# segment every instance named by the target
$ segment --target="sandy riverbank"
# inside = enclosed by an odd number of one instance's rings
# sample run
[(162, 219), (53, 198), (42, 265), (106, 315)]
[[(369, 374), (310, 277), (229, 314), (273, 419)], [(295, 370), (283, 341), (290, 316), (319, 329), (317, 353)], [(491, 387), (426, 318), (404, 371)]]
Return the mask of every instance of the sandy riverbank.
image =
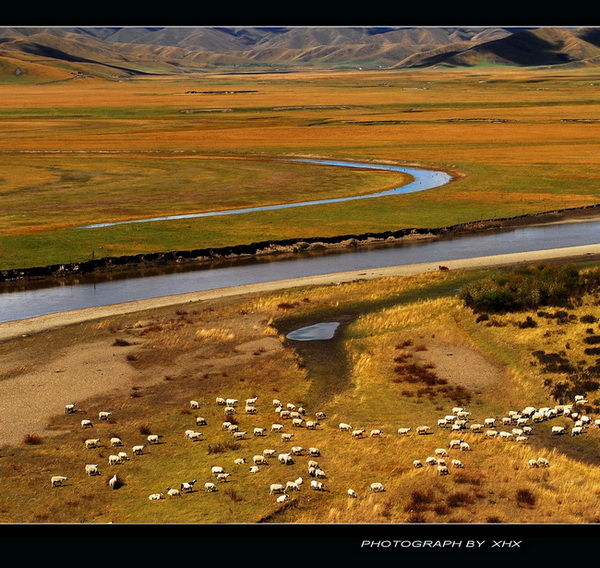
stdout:
[[(86, 322), (111, 316), (211, 299), (254, 293), (267, 292), (295, 287), (334, 284), (340, 282), (348, 282), (359, 279), (370, 279), (393, 276), (406, 276), (439, 270), (439, 263), (420, 263), (374, 269), (352, 271), (224, 288), (149, 299), (46, 315), (23, 320), (0, 323), (0, 341), (42, 332), (55, 328)], [(507, 266), (525, 263), (571, 260), (576, 261), (600, 259), (600, 244), (553, 249), (453, 260), (445, 263), (449, 269), (459, 270)]]

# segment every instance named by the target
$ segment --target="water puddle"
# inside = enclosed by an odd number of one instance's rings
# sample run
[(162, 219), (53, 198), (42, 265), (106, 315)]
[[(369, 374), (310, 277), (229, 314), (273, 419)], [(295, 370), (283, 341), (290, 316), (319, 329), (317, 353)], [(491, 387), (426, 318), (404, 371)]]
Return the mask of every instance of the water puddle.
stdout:
[(323, 322), (317, 324), (300, 328), (291, 332), (286, 335), (287, 339), (298, 341), (329, 340), (333, 338), (337, 329), (341, 322)]

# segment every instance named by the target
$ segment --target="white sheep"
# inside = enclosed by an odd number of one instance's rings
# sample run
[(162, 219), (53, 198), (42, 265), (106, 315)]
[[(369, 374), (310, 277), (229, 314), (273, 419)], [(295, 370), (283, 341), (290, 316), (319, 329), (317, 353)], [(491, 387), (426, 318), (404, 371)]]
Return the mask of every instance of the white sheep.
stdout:
[(365, 429), (356, 429), (351, 432), (351, 436), (354, 438), (362, 438), (364, 435), (366, 431)]
[(291, 440), (294, 436), (294, 434), (292, 433), (282, 433), (281, 435), (281, 439), (283, 442), (287, 442)]
[(127, 454), (128, 453), (121, 451), (123, 452), (118, 452), (118, 457), (123, 461), (130, 461), (130, 459)]
[(206, 492), (217, 492), (218, 490), (217, 486), (213, 483), (211, 482), (207, 482), (204, 484), (204, 488)]
[(254, 455), (252, 459), (253, 459), (253, 463), (256, 465), (267, 465), (267, 460), (265, 456), (263, 455)]
[(226, 406), (226, 402), (224, 398), (220, 397), (216, 397), (216, 404), (219, 406)]
[(57, 475), (59, 476), (52, 476), (51, 479), (51, 486), (52, 488), (56, 487), (63, 486), (64, 482), (68, 480), (68, 478), (69, 477)]
[(200, 441), (203, 436), (203, 432), (193, 431), (189, 432), (186, 436), (187, 439), (191, 441)]
[(257, 414), (258, 411), (256, 407), (248, 405), (246, 405), (245, 408), (245, 413), (248, 414)]
[(281, 493), (285, 493), (285, 488), (283, 484), (274, 483), (270, 485), (270, 495)]
[(108, 484), (111, 490), (112, 488), (113, 490), (117, 488), (118, 480), (118, 476), (115, 474), (109, 479)]
[(101, 420), (109, 420), (112, 414), (112, 412), (106, 411), (100, 411), (98, 415), (98, 419)]
[(444, 428), (448, 426), (448, 420), (444, 418), (437, 420), (437, 426), (441, 428)]
[(494, 427), (496, 422), (496, 418), (487, 418), (485, 419), (484, 420), (484, 426), (489, 427)]
[(256, 404), (259, 397), (258, 396), (254, 396), (256, 397), (246, 399), (245, 402), (246, 405), (250, 405), (253, 406)]
[(259, 467), (257, 466), (252, 466), (249, 468), (249, 472), (252, 473), (258, 473), (259, 471)]
[(152, 434), (147, 437), (147, 440), (149, 444), (159, 444), (160, 442), (160, 438), (164, 437), (163, 436), (159, 434)]
[(311, 489), (319, 491), (324, 491), (325, 487), (323, 482), (318, 481), (314, 480), (311, 480), (311, 484), (310, 485)]
[(297, 406), (292, 403), (288, 403), (287, 402), (286, 407), (289, 411), (293, 411), (296, 410)]
[(97, 448), (100, 441), (100, 439), (98, 438), (96, 439), (89, 439), (85, 440), (85, 447), (88, 449)]
[(318, 421), (311, 421), (309, 420), (305, 422), (305, 428), (308, 430), (316, 430), (317, 428), (320, 424)]
[(243, 431), (236, 431), (238, 432), (233, 432), (233, 439), (236, 440), (241, 440), (245, 439), (247, 432)]
[(163, 498), (164, 494), (162, 493), (154, 493), (149, 495), (149, 500), (160, 500)]
[(114, 447), (118, 447), (123, 445), (122, 440), (118, 437), (111, 437), (110, 440), (110, 445)]
[(539, 464), (538, 464), (537, 460), (533, 459), (529, 459), (531, 460), (528, 460), (528, 464), (530, 467), (531, 468), (539, 468)]
[(319, 468), (317, 468), (314, 473), (314, 477), (322, 479), (326, 479), (327, 477), (325, 471)]
[(221, 473), (217, 474), (217, 480), (221, 482), (227, 482), (228, 479), (231, 475), (231, 473), (230, 473), (224, 472), (226, 473)]
[(413, 463), (413, 467), (416, 468), (422, 468), (423, 466), (422, 462), (419, 460), (414, 460)]
[(447, 475), (449, 474), (449, 470), (447, 466), (445, 465), (438, 465), (437, 470), (438, 475)]
[(347, 495), (352, 498), (357, 498), (357, 495), (354, 489), (348, 489), (347, 491)]
[(383, 430), (381, 429), (372, 429), (370, 433), (370, 437), (380, 437), (383, 432)]
[(459, 449), (462, 451), (471, 451), (471, 449), (470, 445), (466, 442), (461, 442)]
[(289, 453), (283, 453), (278, 455), (278, 460), (281, 464), (286, 465), (290, 465), (294, 464), (293, 456)]
[(295, 427), (304, 427), (304, 420), (301, 418), (293, 418), (292, 421), (292, 426)]
[(340, 423), (339, 426), (339, 430), (342, 431), (346, 431), (350, 432), (352, 430), (352, 426), (350, 424), (344, 423)]
[(181, 497), (182, 495), (181, 491), (179, 489), (173, 488), (166, 488), (167, 494), (171, 497)]
[(194, 479), (188, 482), (184, 482), (180, 484), (180, 492), (193, 492), (194, 487), (198, 479)]
[(90, 476), (100, 475), (99, 466), (98, 464), (86, 464), (85, 467), (85, 473)]
[(217, 474), (226, 472), (222, 466), (212, 466), (211, 469), (211, 475), (213, 476), (217, 476)]
[(238, 465), (242, 465), (246, 463), (246, 459), (243, 457), (239, 458), (234, 459), (234, 464)]
[(206, 421), (205, 417), (197, 416), (195, 420), (197, 425), (207, 425), (207, 421)]
[(226, 406), (224, 409), (224, 413), (225, 415), (229, 415), (236, 414), (237, 412), (237, 410), (232, 406)]
[(502, 431), (498, 433), (499, 438), (505, 441), (512, 440), (514, 437), (512, 433), (504, 431)]
[(445, 459), (439, 458), (441, 459), (437, 459), (437, 465), (440, 466), (447, 466), (447, 463)]
[(416, 429), (416, 433), (419, 435), (425, 435), (429, 433), (430, 433), (431, 428), (428, 426), (423, 426), (425, 425), (421, 426), (418, 426)]
[(452, 449), (459, 449), (461, 444), (462, 442), (463, 444), (463, 440), (457, 439), (451, 439), (449, 443), (449, 448)]
[(284, 494), (277, 497), (276, 502), (279, 503), (283, 503), (289, 500), (290, 498), (291, 497), (287, 494)]
[(308, 450), (308, 455), (312, 457), (319, 457), (321, 454), (320, 450), (318, 448), (314, 447), (309, 447)]
[(430, 456), (425, 459), (425, 463), (430, 466), (437, 465), (437, 458)]
[(303, 447), (299, 446), (293, 446), (291, 449), (291, 454), (297, 456), (299, 456), (303, 454), (305, 450), (304, 449)]
[(320, 411), (315, 413), (315, 417), (317, 421), (324, 420), (327, 418), (326, 414), (324, 412)]
[(300, 486), (299, 484), (294, 481), (290, 481), (286, 482), (285, 490), (288, 491), (288, 490), (293, 491), (301, 491)]
[(84, 419), (82, 420), (81, 421), (81, 428), (89, 428), (93, 427), (92, 421), (88, 419)]
[(137, 445), (132, 447), (132, 453), (135, 455), (142, 455), (145, 447), (147, 446), (145, 445)]
[(282, 402), (278, 399), (273, 399), (272, 403), (273, 407), (278, 407), (282, 406)]
[(225, 421), (223, 422), (222, 423), (222, 429), (224, 430), (228, 430), (232, 424), (230, 421)]
[(231, 407), (235, 407), (238, 401), (239, 400), (232, 398), (227, 398), (225, 402), (226, 402), (226, 406)]
[(274, 432), (280, 432), (285, 427), (281, 424), (277, 423), (273, 423), (271, 427), (271, 431)]
[(307, 465), (309, 468), (312, 467), (316, 469), (320, 468), (319, 467), (319, 465), (317, 461), (313, 460), (308, 460)]
[(408, 435), (411, 429), (410, 427), (402, 427), (397, 430), (397, 433), (400, 435)]
[(448, 456), (448, 452), (443, 448), (437, 448), (434, 453), (435, 453), (436, 456), (441, 457), (446, 457)]
[(109, 465), (118, 465), (122, 464), (122, 459), (117, 455), (112, 454), (114, 455), (109, 455), (108, 461)]
[(64, 410), (65, 414), (69, 414), (75, 412), (75, 404), (67, 404), (66, 406), (65, 404)]
[(515, 438), (515, 442), (519, 443), (523, 443), (527, 444), (529, 440), (529, 439), (527, 436), (523, 435), (519, 436), (518, 436)]
[(459, 468), (463, 468), (464, 466), (462, 462), (460, 460), (456, 459), (452, 459), (451, 464), (454, 467)]
[(462, 407), (455, 407), (452, 409), (452, 413), (456, 415), (459, 413), (464, 411), (466, 409)]
[(264, 449), (262, 453), (264, 457), (275, 457), (275, 455), (277, 451), (274, 449)]
[(226, 429), (230, 432), (235, 432), (239, 431), (239, 424), (229, 423), (229, 425)]
[(481, 433), (483, 430), (483, 425), (479, 423), (475, 423), (470, 425), (470, 428), (473, 433)]
[(485, 436), (488, 438), (495, 438), (498, 436), (498, 432), (494, 430), (488, 430), (485, 432)]
[(200, 407), (200, 405), (198, 401), (194, 400), (190, 400), (189, 404), (191, 409), (199, 409)]
[(266, 431), (265, 432), (265, 428), (261, 427), (255, 427), (253, 430), (253, 435), (256, 436), (264, 436)]
[(383, 484), (379, 482), (374, 482), (376, 483), (371, 483), (369, 487), (370, 492), (381, 492), (385, 491), (384, 485)]
[(574, 436), (580, 435), (584, 433), (584, 431), (583, 427), (573, 427), (571, 430), (571, 435)]
[(539, 467), (549, 467), (550, 465), (549, 461), (545, 458), (542, 457), (537, 459), (537, 463)]

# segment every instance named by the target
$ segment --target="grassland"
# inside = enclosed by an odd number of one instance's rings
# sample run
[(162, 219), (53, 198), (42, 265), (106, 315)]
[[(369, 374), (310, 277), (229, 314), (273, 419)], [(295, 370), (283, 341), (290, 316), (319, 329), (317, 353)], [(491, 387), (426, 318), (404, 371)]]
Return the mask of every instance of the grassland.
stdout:
[[(538, 352), (559, 353), (573, 365), (596, 366), (586, 338), (598, 337), (597, 290), (583, 296), (558, 317), (556, 308), (480, 317), (464, 306), (455, 291), (468, 283), (503, 271), (456, 271), (301, 288), (213, 300), (114, 317), (7, 341), (0, 345), (2, 380), (37, 384), (47, 377), (45, 405), (77, 402), (78, 412), (68, 415), (57, 412), (48, 431), (32, 432), (23, 441), (1, 448), (4, 490), (0, 496), (0, 521), (11, 523), (230, 523), (280, 522), (285, 523), (597, 523), (598, 519), (600, 429), (592, 427), (582, 436), (551, 436), (549, 422), (534, 424), (528, 443), (504, 442), (464, 430), (458, 436), (471, 444), (472, 452), (448, 451), (466, 466), (440, 478), (432, 468), (413, 469), (413, 459), (424, 459), (457, 435), (435, 425), (458, 404), (472, 412), (471, 422), (529, 406), (555, 406), (550, 389), (570, 374), (544, 367)], [(267, 447), (286, 452), (293, 445), (319, 447), (322, 455), (317, 459), (327, 474), (325, 492), (310, 490), (306, 454), (287, 467), (272, 460), (255, 475), (247, 471), (253, 456)], [(295, 428), (283, 420), (285, 431), (296, 434), (291, 442), (283, 442), (269, 427), (277, 418), (271, 403), (273, 398), (305, 407), (309, 420), (318, 410), (328, 414), (316, 430)], [(302, 344), (285, 339), (286, 332), (302, 325), (335, 320), (343, 324), (334, 340)], [(71, 381), (105, 384), (102, 393), (86, 400), (67, 400), (56, 386), (71, 373)], [(240, 403), (235, 419), (247, 438), (237, 442), (222, 428), (223, 408), (214, 403), (217, 396), (238, 398)], [(281, 505), (269, 493), (269, 483), (284, 483), (302, 476), (306, 484)], [(131, 460), (119, 466), (108, 466), (109, 436), (121, 436)], [(149, 495), (197, 478), (196, 490), (179, 498), (148, 501)], [(213, 494), (202, 491), (213, 465), (223, 465), (233, 476)], [(336, 426), (345, 421), (357, 428), (383, 428), (382, 438), (354, 439)], [(144, 442), (148, 433), (162, 434), (161, 444), (147, 447), (143, 456), (131, 456), (131, 445)], [(581, 410), (593, 418), (599, 418), (600, 399), (591, 390)], [(256, 415), (245, 414), (243, 399), (258, 396)], [(64, 488), (50, 488), (50, 476), (58, 474), (70, 477)], [(182, 436), (188, 428), (202, 430), (205, 439), (196, 443)], [(84, 474), (84, 463), (100, 463), (101, 475), (92, 478)], [(529, 469), (528, 459), (548, 457), (550, 468)], [(95, 437), (103, 439), (99, 450), (85, 450), (83, 440)], [(386, 492), (370, 495), (367, 487), (376, 480), (385, 484)], [(433, 427), (431, 435), (414, 436), (414, 428), (424, 423)], [(123, 484), (114, 492), (105, 483), (115, 472)], [(113, 410), (110, 422), (96, 421), (98, 410)], [(265, 438), (251, 435), (256, 426), (268, 427)], [(397, 427), (412, 427), (411, 436), (397, 436)], [(81, 430), (80, 419), (91, 418), (93, 429)], [(207, 426), (195, 426), (195, 415), (205, 416)], [(570, 420), (559, 416), (551, 424), (570, 425)], [(348, 499), (346, 489), (355, 488), (359, 498)], [(238, 467), (233, 460), (243, 456), (250, 462)], [(191, 399), (200, 401), (200, 410), (190, 410)], [(536, 325), (521, 325), (529, 317)], [(118, 388), (109, 380), (117, 376)]]
[[(382, 71), (359, 72), (165, 76), (117, 82), (83, 79), (61, 83), (1, 85), (0, 185), (0, 269), (82, 261), (89, 257), (222, 246), (274, 239), (312, 237), (416, 227), (435, 227), (470, 221), (594, 204), (598, 202), (600, 117), (597, 94), (598, 70), (495, 69), (480, 68), (464, 70)], [(81, 224), (368, 193), (407, 181), (402, 175), (283, 163), (273, 159), (300, 155), (409, 164), (451, 171), (457, 178), (447, 186), (415, 194), (229, 217), (130, 225), (85, 231), (74, 229)]]

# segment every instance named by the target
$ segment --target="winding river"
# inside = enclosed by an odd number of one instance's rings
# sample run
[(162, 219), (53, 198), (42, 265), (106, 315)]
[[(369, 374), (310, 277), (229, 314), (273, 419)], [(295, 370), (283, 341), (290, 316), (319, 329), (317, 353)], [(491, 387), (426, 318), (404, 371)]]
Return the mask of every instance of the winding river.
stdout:
[[(416, 241), (400, 245), (375, 248), (360, 248), (314, 256), (302, 254), (280, 260), (275, 256), (199, 267), (195, 269), (141, 277), (57, 285), (0, 294), (0, 322), (19, 320), (52, 313), (206, 290), (341, 272), (429, 262), (441, 262), (458, 259), (585, 245), (600, 244), (600, 221), (591, 221), (516, 228), (475, 235), (467, 235), (431, 241)], [(443, 172), (434, 172), (412, 168), (401, 169), (415, 178), (412, 183), (392, 191), (403, 192), (427, 189), (447, 183), (452, 178)], [(393, 169), (397, 167), (320, 160), (324, 164)], [(363, 199), (391, 194), (387, 191), (348, 199)], [(286, 205), (290, 206), (314, 205), (335, 200)], [(221, 214), (234, 214), (230, 211)]]

